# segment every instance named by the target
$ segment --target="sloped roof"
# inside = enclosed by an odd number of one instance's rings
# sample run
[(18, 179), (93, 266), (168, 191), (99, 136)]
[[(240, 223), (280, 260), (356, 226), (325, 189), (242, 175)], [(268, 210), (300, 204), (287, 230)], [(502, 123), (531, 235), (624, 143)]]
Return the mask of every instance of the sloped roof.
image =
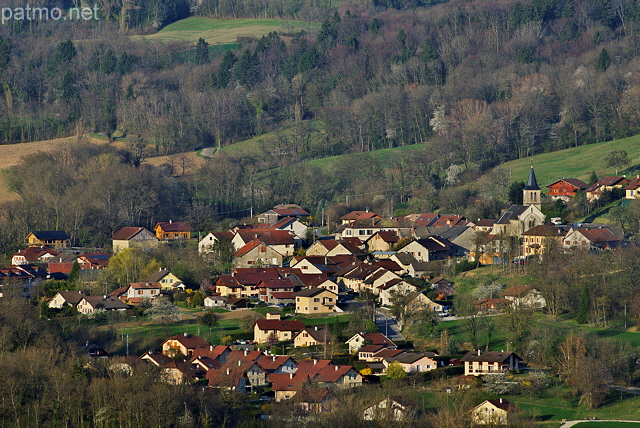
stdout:
[(560, 182), (564, 182), (579, 189), (584, 190), (588, 188), (589, 186), (588, 184), (578, 179), (573, 178), (563, 179), (565, 178), (557, 180), (545, 187), (549, 188)]
[(452, 226), (457, 226), (459, 225), (463, 226), (468, 222), (464, 216), (458, 215), (449, 214), (447, 215), (441, 215), (429, 226), (433, 227)]
[(316, 327), (307, 327), (302, 330), (299, 334), (306, 333), (311, 337), (317, 342), (324, 342), (326, 337), (327, 342), (334, 342), (334, 337), (329, 330), (322, 327)]
[(189, 222), (175, 222), (158, 222), (154, 228), (155, 229), (159, 227), (166, 232), (191, 232), (192, 228)]
[(284, 365), (289, 361), (293, 361), (290, 356), (282, 355), (274, 356), (265, 355), (261, 353), (261, 356), (257, 360), (257, 364), (264, 370), (270, 372), (274, 371)]
[(241, 257), (247, 254), (254, 249), (263, 244), (260, 240), (254, 239), (242, 247), (232, 254), (232, 257)]
[(498, 224), (508, 224), (512, 221), (517, 221), (520, 215), (521, 215), (530, 207), (522, 205), (513, 205), (503, 213), (498, 219), (495, 223)]
[(101, 296), (84, 296), (83, 299), (89, 303), (94, 309), (102, 308), (108, 310), (112, 310), (127, 309), (129, 305), (127, 305), (118, 299), (110, 296), (105, 297)]
[(44, 240), (68, 240), (69, 238), (66, 232), (62, 231), (34, 231), (33, 234), (37, 239)]
[(162, 269), (157, 271), (152, 274), (147, 278), (146, 282), (158, 282), (162, 279), (167, 275), (171, 273), (168, 269)]
[(475, 224), (476, 226), (481, 227), (492, 227), (496, 220), (492, 219), (479, 219)]
[(341, 220), (354, 220), (372, 218), (378, 217), (377, 213), (366, 211), (351, 211), (351, 212), (341, 217)]
[(519, 356), (512, 352), (507, 352), (489, 351), (481, 352), (479, 356), (477, 351), (470, 351), (466, 354), (459, 361), (478, 362), (496, 362), (501, 363), (507, 361), (512, 355), (518, 360), (522, 360)]
[(203, 346), (195, 348), (193, 353), (192, 360), (198, 357), (206, 357), (211, 359), (216, 360), (224, 354), (231, 352), (231, 350), (228, 346), (220, 345), (215, 346), (209, 345), (207, 346)]
[(273, 373), (268, 376), (269, 381), (272, 382), (272, 391), (300, 391), (305, 383), (309, 382), (310, 378), (308, 373), (298, 371), (292, 374), (286, 373)]
[(598, 242), (614, 242), (622, 240), (607, 228), (602, 228), (584, 229), (580, 228), (578, 229), (573, 229), (585, 237), (591, 242), (597, 243)]
[(607, 186), (612, 186), (625, 185), (630, 181), (624, 177), (620, 176), (608, 176), (603, 178), (585, 190), (588, 192), (592, 192), (599, 191), (600, 187)]
[(325, 367), (328, 366), (333, 366), (333, 362), (331, 360), (323, 359), (312, 359), (306, 358), (298, 361), (298, 368), (296, 373), (305, 373), (313, 376)]
[(343, 376), (347, 374), (351, 370), (355, 371), (354, 366), (344, 365), (337, 365), (333, 366), (326, 366), (317, 373), (313, 379), (314, 382), (323, 382), (332, 383), (336, 382)]
[(640, 188), (640, 177), (635, 177), (637, 178), (632, 179), (627, 186), (624, 187), (624, 190), (638, 190), (636, 189)]
[(26, 248), (17, 252), (12, 256), (24, 256), (25, 260), (31, 262), (40, 260), (39, 258), (47, 254), (54, 256), (60, 255), (61, 253), (48, 247), (44, 246), (30, 246)]
[(123, 227), (115, 232), (112, 236), (112, 240), (128, 240), (132, 238), (146, 229), (143, 227)]
[[(505, 399), (489, 399), (484, 401), (488, 402), (497, 408), (499, 408), (505, 411), (509, 411), (511, 409), (515, 408), (515, 405)], [(485, 402), (481, 403), (482, 404)]]
[(159, 289), (161, 288), (161, 284), (157, 282), (139, 282), (137, 283), (131, 283), (130, 282), (129, 287), (133, 289)]
[(533, 166), (531, 166), (527, 182), (524, 188), (524, 190), (540, 190), (539, 186), (538, 186)]
[(299, 321), (289, 321), (260, 319), (256, 321), (256, 324), (260, 330), (294, 331), (296, 332), (304, 329), (304, 324)]
[(564, 236), (567, 232), (563, 229), (552, 225), (537, 225), (527, 231), (523, 233), (523, 235), (530, 236), (545, 236), (549, 237), (556, 236)]
[(186, 348), (189, 349), (194, 349), (200, 347), (210, 347), (209, 343), (200, 336), (185, 333), (183, 334), (179, 334), (172, 336), (167, 339), (162, 343), (165, 343), (170, 340), (176, 340)]
[(529, 285), (518, 284), (520, 285), (515, 285), (508, 288), (503, 291), (503, 294), (505, 297), (508, 296), (518, 297), (527, 293), (532, 289)]
[(336, 294), (326, 289), (322, 288), (312, 287), (314, 288), (307, 288), (303, 289), (296, 293), (297, 298), (298, 297), (313, 297), (322, 293), (329, 293), (334, 295)]
[(75, 305), (80, 302), (85, 295), (80, 291), (59, 291), (58, 294), (60, 294), (63, 298), (65, 302), (70, 304)]

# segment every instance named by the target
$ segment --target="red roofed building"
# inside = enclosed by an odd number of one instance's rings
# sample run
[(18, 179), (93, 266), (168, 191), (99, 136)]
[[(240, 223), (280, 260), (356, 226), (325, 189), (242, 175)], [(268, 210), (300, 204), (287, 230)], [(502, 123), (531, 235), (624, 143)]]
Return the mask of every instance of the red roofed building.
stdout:
[(286, 217), (291, 217), (299, 219), (303, 219), (311, 215), (308, 212), (297, 205), (292, 204), (290, 205), (280, 205), (257, 216), (258, 222), (272, 225), (276, 223)]
[(79, 265), (81, 269), (105, 269), (109, 266), (110, 254), (101, 252), (97, 252), (95, 253), (84, 253), (79, 255), (77, 260)]
[(576, 179), (568, 178), (570, 179), (562, 179), (558, 180), (551, 184), (546, 186), (549, 189), (548, 194), (553, 200), (562, 200), (566, 202), (575, 197), (578, 191), (586, 191), (589, 185), (580, 180)]
[(122, 294), (121, 300), (133, 305), (140, 304), (145, 299), (154, 299), (160, 295), (161, 288), (161, 284), (157, 282), (142, 282), (140, 283), (130, 283), (123, 295)]
[(350, 224), (357, 220), (363, 219), (380, 218), (380, 216), (375, 213), (371, 212), (367, 211), (353, 211), (347, 214), (341, 218), (342, 224), (345, 225)]
[(207, 358), (218, 361), (222, 364), (226, 363), (227, 358), (232, 351), (230, 347), (222, 345), (215, 346), (206, 344), (208, 346), (201, 346), (197, 347), (193, 350), (192, 357), (192, 361), (196, 358)]
[(609, 176), (605, 177), (586, 189), (586, 194), (588, 202), (592, 202), (600, 198), (603, 191), (610, 191), (615, 188), (624, 188), (629, 184), (629, 180), (625, 177), (615, 176)]
[(55, 257), (61, 254), (60, 252), (45, 246), (30, 246), (12, 255), (11, 265), (22, 265), (34, 263), (45, 263), (51, 261)]
[(557, 227), (553, 225), (538, 225), (523, 233), (522, 243), (523, 247), (522, 251), (524, 256), (543, 255), (547, 250), (556, 251), (562, 247), (562, 241), (566, 234), (566, 230)]
[(568, 249), (597, 250), (610, 249), (622, 240), (609, 229), (605, 227), (601, 228), (573, 228), (569, 230), (563, 240), (563, 248)]
[(346, 341), (346, 344), (349, 345), (349, 350), (351, 354), (355, 354), (365, 343), (367, 341), (374, 345), (383, 345), (389, 349), (397, 349), (397, 345), (381, 333), (358, 333)]
[(298, 371), (295, 373), (273, 373), (268, 375), (268, 379), (272, 384), (272, 389), (275, 394), (275, 398), (276, 402), (289, 399), (295, 396), (298, 392), (302, 390), (304, 386), (310, 384), (310, 376), (305, 372)]
[(257, 266), (282, 266), (284, 256), (272, 247), (257, 239), (256, 240), (251, 241), (232, 254), (233, 260), (233, 267), (236, 268), (252, 267)]
[(278, 341), (288, 341), (292, 340), (298, 332), (304, 329), (304, 324), (299, 321), (285, 321), (277, 319), (261, 319), (256, 321), (254, 328), (254, 341), (257, 343), (267, 343), (273, 335)]
[(343, 389), (361, 386), (363, 381), (362, 377), (352, 366), (344, 365), (337, 365), (333, 366), (326, 366), (319, 371), (312, 379), (314, 383), (317, 383), (321, 386), (331, 386)]
[(636, 176), (636, 178), (632, 179), (626, 187), (624, 187), (625, 193), (625, 198), (628, 199), (640, 199), (640, 176)]
[(161, 346), (163, 354), (172, 357), (178, 354), (181, 354), (185, 356), (192, 356), (197, 348), (203, 347), (205, 348), (209, 348), (209, 342), (198, 336), (185, 333), (173, 336), (164, 341)]
[(399, 242), (400, 238), (396, 231), (378, 231), (367, 240), (365, 242), (370, 252), (379, 251), (386, 252), (392, 250), (395, 245)]

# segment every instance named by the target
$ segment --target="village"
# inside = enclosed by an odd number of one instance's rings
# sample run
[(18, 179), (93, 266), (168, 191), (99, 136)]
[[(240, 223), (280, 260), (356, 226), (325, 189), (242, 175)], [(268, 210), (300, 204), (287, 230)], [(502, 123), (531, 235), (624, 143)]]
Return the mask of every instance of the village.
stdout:
[[(426, 313), (435, 320), (455, 319), (463, 313), (454, 306), (455, 285), (444, 274), (489, 265), (518, 267), (550, 252), (613, 251), (633, 245), (619, 227), (607, 224), (560, 224), (559, 219), (546, 219), (540, 208), (544, 197), (566, 202), (583, 191), (591, 202), (614, 188), (623, 189), (629, 201), (639, 196), (640, 178), (606, 177), (590, 186), (576, 179), (562, 179), (548, 185), (548, 195), (543, 195), (532, 166), (522, 193), (522, 205), (512, 205), (496, 219), (469, 219), (457, 214), (423, 213), (388, 219), (368, 210), (348, 212), (331, 231), (313, 226), (309, 212), (294, 204), (279, 205), (257, 216), (251, 224), (242, 223), (229, 230), (205, 233), (194, 231), (187, 221), (158, 222), (152, 231), (138, 226), (124, 226), (113, 234), (112, 251), (72, 248), (64, 231), (33, 231), (26, 239), (26, 248), (14, 254), (9, 268), (0, 269), (3, 284), (16, 285), (24, 297), (29, 297), (44, 282), (67, 281), (72, 275), (83, 283), (102, 282), (112, 256), (124, 252), (148, 252), (165, 245), (189, 242), (203, 259), (227, 252), (231, 270), (216, 277), (198, 290), (190, 289), (175, 273), (162, 268), (125, 286), (94, 296), (81, 288), (57, 291), (46, 303), (53, 316), (75, 316), (98, 319), (100, 313), (143, 314), (150, 308), (171, 305), (179, 293), (187, 294), (204, 311), (217, 311), (212, 325), (221, 312), (240, 313), (261, 307), (261, 316), (249, 320), (250, 329), (243, 339), (214, 345), (197, 334), (177, 333), (137, 358), (158, 370), (159, 380), (176, 385), (197, 385), (242, 394), (254, 394), (261, 400), (292, 400), (308, 413), (331, 410), (333, 392), (380, 382), (380, 378), (395, 378), (441, 370), (466, 382), (475, 377), (530, 370), (523, 358), (513, 352), (471, 348), (458, 358), (414, 347), (401, 333), (416, 314)], [(542, 312), (546, 306), (545, 293), (529, 285), (513, 285), (496, 295), (474, 300), (471, 316), (492, 316), (518, 307)], [(502, 398), (480, 402), (474, 411), (475, 419), (493, 418), (502, 423), (516, 407)], [(365, 420), (375, 413), (392, 411), (397, 421), (410, 417), (411, 410), (401, 403), (387, 398), (364, 411)], [(364, 312), (363, 330), (348, 336), (334, 334), (341, 315)], [(97, 343), (85, 344), (85, 352), (93, 359), (117, 358)], [(128, 354), (112, 366), (128, 372), (132, 370)]]

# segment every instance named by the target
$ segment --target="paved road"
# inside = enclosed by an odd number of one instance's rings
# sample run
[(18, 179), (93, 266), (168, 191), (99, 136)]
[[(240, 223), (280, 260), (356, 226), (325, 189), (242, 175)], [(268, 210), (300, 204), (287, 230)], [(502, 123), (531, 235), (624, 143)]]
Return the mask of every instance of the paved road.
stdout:
[(377, 309), (376, 312), (376, 324), (380, 332), (386, 336), (392, 341), (401, 340), (406, 340), (401, 333), (400, 328), (397, 323), (395, 318), (389, 315), (381, 310)]
[(562, 425), (561, 426), (560, 428), (568, 428), (573, 426), (582, 422), (627, 422), (630, 424), (639, 424), (640, 422), (638, 421), (615, 420), (594, 420), (596, 421), (590, 420), (575, 420), (573, 421), (568, 421)]

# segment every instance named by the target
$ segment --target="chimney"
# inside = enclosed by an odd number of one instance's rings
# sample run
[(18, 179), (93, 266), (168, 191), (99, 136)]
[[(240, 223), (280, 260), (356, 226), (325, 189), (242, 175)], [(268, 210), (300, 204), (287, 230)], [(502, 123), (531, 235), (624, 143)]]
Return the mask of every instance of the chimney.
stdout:
[(318, 327), (316, 326), (314, 327), (315, 331), (318, 331)]
[(210, 351), (213, 351), (214, 347), (213, 345), (210, 345)]
[(230, 375), (230, 370), (228, 367), (226, 370), (226, 374), (229, 375)]
[(338, 371), (339, 367), (339, 366), (336, 365), (335, 367), (335, 371)]
[(294, 375), (294, 373), (290, 373), (290, 379), (293, 379)]
[(188, 333), (186, 332), (183, 333), (184, 337), (188, 337)]
[(501, 397), (499, 400), (500, 404), (504, 403), (503, 402), (503, 400)]
[(172, 220), (169, 220), (169, 224), (172, 224)]
[(278, 357), (274, 356), (272, 357), (272, 361), (274, 361), (275, 362), (277, 358)]
[(240, 367), (242, 365), (242, 361), (240, 360), (238, 360), (238, 366)]
[(319, 360), (314, 359), (313, 362), (314, 365), (316, 365), (318, 361)]
[(246, 357), (248, 355), (248, 351), (246, 348), (244, 351), (244, 356)]
[(477, 351), (477, 355), (480, 356), (481, 355), (481, 351), (479, 348)]

